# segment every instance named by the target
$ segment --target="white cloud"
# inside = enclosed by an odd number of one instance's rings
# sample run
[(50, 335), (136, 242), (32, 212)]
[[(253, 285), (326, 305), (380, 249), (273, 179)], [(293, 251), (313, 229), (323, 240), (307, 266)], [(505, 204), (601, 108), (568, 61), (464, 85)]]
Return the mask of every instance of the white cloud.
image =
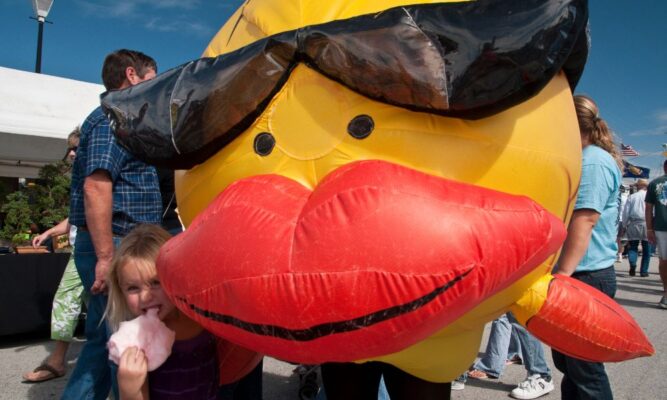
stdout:
[(106, 13), (111, 16), (127, 16), (134, 13), (143, 14), (148, 14), (154, 9), (175, 9), (190, 10), (198, 8), (201, 4), (201, 0), (124, 0), (120, 1), (116, 0), (76, 0), (76, 3), (86, 12), (96, 13), (101, 11)]
[(656, 110), (653, 115), (657, 123), (656, 126), (650, 128), (634, 131), (626, 135), (635, 137), (644, 136), (658, 136), (667, 135), (667, 110)]
[(189, 32), (198, 35), (210, 35), (212, 31), (208, 25), (199, 22), (186, 20), (182, 19), (178, 20), (166, 20), (163, 18), (155, 17), (157, 18), (152, 18), (147, 21), (144, 26), (149, 30), (161, 32)]
[(201, 3), (201, 0), (159, 0), (155, 1), (145, 0), (135, 0), (136, 2), (145, 4), (149, 4), (158, 8), (166, 9), (169, 8), (192, 9), (198, 8)]
[(655, 113), (655, 115), (656, 119), (661, 122), (667, 122), (667, 110), (660, 110)]
[[(108, 18), (116, 18), (142, 24), (146, 29), (161, 32), (178, 32), (184, 34), (193, 34), (199, 36), (210, 35), (213, 31), (210, 27), (198, 21), (188, 12), (202, 7), (202, 0), (95, 0), (91, 1), (75, 0), (77, 5), (81, 8), (86, 15)], [(168, 18), (159, 16), (167, 12), (173, 13), (178, 12), (178, 18)]]
[(651, 128), (634, 131), (624, 135), (625, 136), (639, 137), (644, 136), (658, 136), (667, 135), (667, 124), (664, 124)]
[(77, 1), (77, 3), (81, 8), (85, 14), (95, 16), (103, 16), (109, 18), (125, 18), (133, 16), (135, 13), (137, 4), (132, 1), (106, 2), (106, 1), (99, 2), (83, 1)]

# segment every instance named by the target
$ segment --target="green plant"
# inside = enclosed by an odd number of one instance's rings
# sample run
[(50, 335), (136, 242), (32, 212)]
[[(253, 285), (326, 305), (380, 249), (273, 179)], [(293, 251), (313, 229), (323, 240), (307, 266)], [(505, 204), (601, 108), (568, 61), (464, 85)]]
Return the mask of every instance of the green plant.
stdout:
[(30, 225), (33, 220), (33, 210), (30, 205), (29, 200), (29, 196), (23, 191), (18, 190), (6, 196), (6, 201), (1, 208), (0, 211), (6, 214), (2, 231), (0, 231), (2, 238), (9, 240), (15, 245), (22, 245), (30, 243)]
[(69, 193), (71, 180), (69, 175), (70, 165), (63, 161), (49, 164), (42, 167), (39, 172), (39, 183), (32, 188), (35, 203), (36, 217), (34, 222), (38, 222), (42, 227), (49, 227), (58, 223), (68, 216), (69, 212)]
[(44, 227), (50, 227), (63, 220), (69, 214), (69, 190), (70, 184), (69, 165), (62, 161), (43, 166), (39, 172), (39, 178), (36, 182), (7, 195), (0, 211), (5, 214), (4, 225), (0, 233), (0, 237), (11, 241), (15, 245), (24, 245), (30, 243), (31, 235), (31, 224), (35, 223)]

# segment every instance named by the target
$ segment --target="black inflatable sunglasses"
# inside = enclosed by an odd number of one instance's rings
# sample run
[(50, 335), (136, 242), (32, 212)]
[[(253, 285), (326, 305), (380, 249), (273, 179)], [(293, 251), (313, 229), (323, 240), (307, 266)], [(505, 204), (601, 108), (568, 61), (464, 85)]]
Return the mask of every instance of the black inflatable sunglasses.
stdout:
[(102, 94), (102, 106), (112, 121), (117, 138), (134, 155), (152, 164), (186, 170), (206, 160), (252, 125), (287, 80), (295, 66), (301, 63), (369, 98), (415, 111), (466, 119), (479, 119), (498, 113), (524, 101), (538, 93), (560, 70), (564, 70), (573, 89), (582, 74), (588, 51), (587, 19), (587, 0), (481, 0), (473, 2), (427, 4), (393, 8), (382, 12), (305, 27), (264, 38), (235, 51), (212, 58), (201, 58), (165, 72), (153, 79), (123, 90)]

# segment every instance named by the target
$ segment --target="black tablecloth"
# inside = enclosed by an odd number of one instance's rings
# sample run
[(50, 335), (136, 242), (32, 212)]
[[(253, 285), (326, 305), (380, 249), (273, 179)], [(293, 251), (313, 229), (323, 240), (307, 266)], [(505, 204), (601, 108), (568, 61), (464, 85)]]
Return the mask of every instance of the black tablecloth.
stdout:
[(37, 331), (49, 328), (51, 311), (53, 298), (69, 258), (70, 253), (51, 253), (43, 254), (0, 255), (0, 335), (6, 335)]

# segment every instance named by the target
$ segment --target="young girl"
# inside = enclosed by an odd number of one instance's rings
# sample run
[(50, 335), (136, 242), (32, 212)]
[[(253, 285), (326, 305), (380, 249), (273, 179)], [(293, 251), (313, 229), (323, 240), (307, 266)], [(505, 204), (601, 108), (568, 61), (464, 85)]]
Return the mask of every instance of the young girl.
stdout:
[(216, 355), (216, 339), (199, 325), (180, 312), (171, 302), (161, 287), (157, 273), (155, 263), (160, 247), (171, 237), (164, 229), (155, 225), (139, 225), (126, 236), (115, 253), (109, 273), (109, 296), (106, 314), (113, 331), (117, 331), (121, 322), (133, 319), (152, 309), (158, 309), (158, 316), (168, 328), (175, 332), (176, 338), (170, 357), (156, 370), (148, 372), (147, 359), (143, 352), (134, 346), (123, 351), (118, 368), (118, 382), (120, 398), (124, 400), (137, 399), (216, 399), (219, 379)]

